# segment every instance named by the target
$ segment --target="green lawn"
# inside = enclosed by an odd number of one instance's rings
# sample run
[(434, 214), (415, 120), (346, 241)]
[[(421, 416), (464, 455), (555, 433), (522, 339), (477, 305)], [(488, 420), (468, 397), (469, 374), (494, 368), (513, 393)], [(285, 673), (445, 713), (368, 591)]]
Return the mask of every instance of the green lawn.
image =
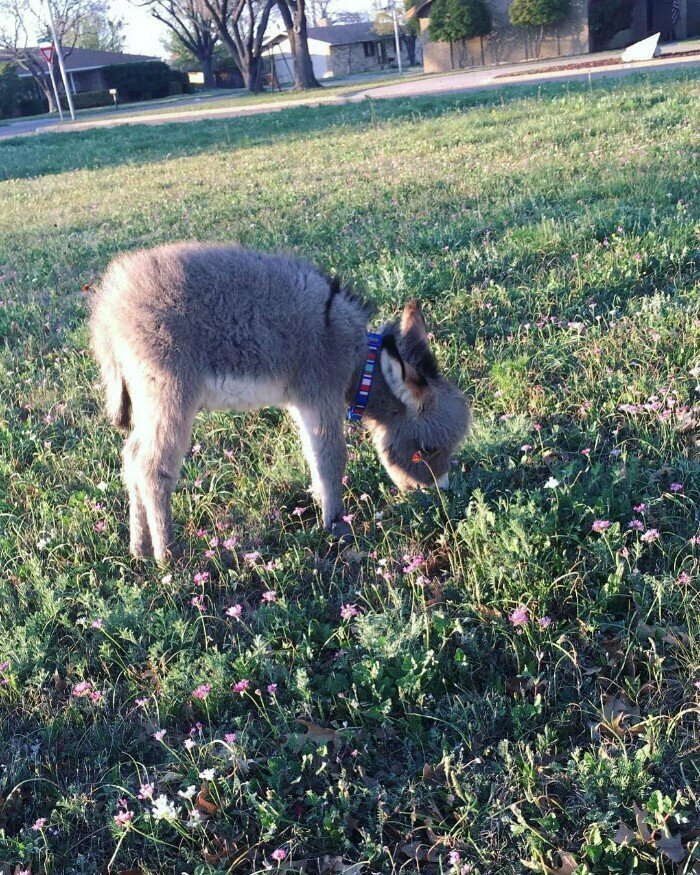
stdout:
[[(688, 70), (597, 83), (516, 88), (458, 97), (301, 109), (242, 119), (49, 135), (0, 144), (0, 871), (42, 873), (297, 873), (558, 873), (699, 872), (700, 807), (700, 512), (700, 443), (699, 72)], [(347, 499), (357, 546), (341, 556), (320, 530), (294, 428), (280, 411), (200, 416), (174, 507), (185, 558), (166, 571), (133, 562), (127, 554), (126, 501), (119, 477), (120, 438), (103, 419), (96, 366), (87, 351), (86, 302), (109, 258), (124, 249), (193, 237), (296, 251), (354, 282), (390, 317), (410, 295), (423, 299), (439, 362), (471, 395), (474, 430), (455, 461), (452, 492), (395, 497), (364, 435), (352, 432)]]

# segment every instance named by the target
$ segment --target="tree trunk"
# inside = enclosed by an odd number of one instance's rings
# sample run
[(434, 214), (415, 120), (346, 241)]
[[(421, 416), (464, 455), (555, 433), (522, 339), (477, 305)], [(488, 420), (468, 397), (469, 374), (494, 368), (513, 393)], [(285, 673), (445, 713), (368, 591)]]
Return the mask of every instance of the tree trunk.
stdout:
[(408, 32), (401, 35), (406, 50), (409, 66), (414, 66), (416, 63), (416, 48), (417, 36), (413, 33)]
[(278, 7), (286, 29), (293, 57), (293, 68), (294, 86), (296, 90), (322, 87), (316, 78), (308, 46), (307, 25), (305, 9), (305, 0), (278, 0)]
[(213, 68), (213, 58), (211, 53), (200, 59), (202, 64), (203, 82), (205, 88), (216, 88), (216, 80)]
[(243, 77), (246, 90), (252, 93), (262, 92), (264, 89), (262, 57), (255, 55), (250, 57), (246, 68), (241, 68), (241, 73)]

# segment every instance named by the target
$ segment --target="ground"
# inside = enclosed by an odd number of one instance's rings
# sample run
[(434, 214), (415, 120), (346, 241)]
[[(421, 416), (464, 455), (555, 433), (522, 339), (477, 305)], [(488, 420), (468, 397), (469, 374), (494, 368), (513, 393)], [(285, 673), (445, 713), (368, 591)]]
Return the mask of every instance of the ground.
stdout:
[[(699, 74), (697, 68), (604, 82), (516, 87), (452, 97), (308, 108), (238, 120), (102, 130), (3, 141), (0, 148), (0, 859), (12, 873), (318, 872), (557, 873), (698, 872), (700, 671), (698, 475), (700, 344), (697, 172)], [(389, 317), (412, 295), (422, 298), (440, 366), (463, 386), (474, 406), (474, 429), (454, 461), (451, 493), (395, 496), (364, 434), (351, 430), (347, 499), (357, 543), (341, 554), (319, 527), (294, 429), (280, 412), (200, 415), (174, 506), (183, 558), (167, 570), (133, 562), (127, 555), (126, 501), (119, 477), (120, 438), (105, 421), (85, 325), (91, 292), (108, 260), (119, 250), (181, 238), (217, 239), (298, 252), (353, 282)]]

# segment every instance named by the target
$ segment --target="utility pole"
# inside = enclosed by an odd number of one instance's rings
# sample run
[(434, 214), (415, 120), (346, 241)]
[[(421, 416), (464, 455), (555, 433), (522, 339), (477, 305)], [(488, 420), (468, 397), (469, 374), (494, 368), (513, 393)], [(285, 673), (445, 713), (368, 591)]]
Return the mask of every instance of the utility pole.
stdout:
[(75, 120), (75, 112), (71, 92), (63, 58), (62, 49), (56, 33), (55, 23), (51, 4), (51, 0), (46, 0), (47, 10), (48, 8), (50, 26), (53, 40), (57, 56), (62, 79), (64, 86), (69, 109), (72, 120)]
[(394, 32), (398, 66), (399, 74), (402, 75), (402, 65), (401, 50), (398, 21), (396, 9), (396, 0), (392, 0), (391, 6), (392, 10), (394, 28)]

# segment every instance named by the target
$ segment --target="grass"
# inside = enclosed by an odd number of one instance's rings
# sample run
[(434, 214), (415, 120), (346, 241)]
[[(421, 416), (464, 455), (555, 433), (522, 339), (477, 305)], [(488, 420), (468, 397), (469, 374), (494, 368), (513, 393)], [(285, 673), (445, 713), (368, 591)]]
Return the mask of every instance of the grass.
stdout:
[[(559, 873), (697, 872), (700, 770), (698, 719), (700, 693), (698, 403), (700, 316), (698, 237), (698, 73), (688, 70), (577, 86), (555, 85), (438, 99), (299, 109), (272, 116), (176, 125), (52, 135), (0, 143), (0, 861), (16, 873), (294, 872)], [(127, 556), (125, 495), (119, 480), (120, 438), (103, 420), (95, 366), (86, 348), (86, 299), (109, 259), (120, 250), (181, 238), (235, 239), (247, 245), (298, 251), (359, 284), (388, 317), (411, 295), (423, 298), (439, 361), (472, 398), (476, 425), (455, 463), (452, 492), (395, 497), (362, 433), (352, 432), (347, 502), (357, 536), (357, 548), (340, 556), (319, 529), (298, 444), (287, 417), (276, 411), (201, 415), (174, 506), (185, 557), (166, 572)]]

